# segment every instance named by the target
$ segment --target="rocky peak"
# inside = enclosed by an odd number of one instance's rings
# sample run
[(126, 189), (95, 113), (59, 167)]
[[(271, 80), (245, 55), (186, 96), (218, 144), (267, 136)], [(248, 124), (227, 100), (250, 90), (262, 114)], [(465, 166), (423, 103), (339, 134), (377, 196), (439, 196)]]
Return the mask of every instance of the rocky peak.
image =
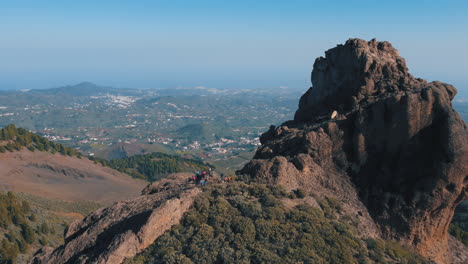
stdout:
[[(349, 111), (358, 107), (363, 104), (373, 102), (380, 98), (389, 96), (401, 92), (419, 90), (432, 85), (421, 79), (414, 78), (408, 71), (405, 60), (401, 57), (396, 49), (388, 42), (379, 42), (374, 39), (370, 41), (359, 39), (349, 39), (344, 45), (340, 45), (325, 52), (325, 57), (316, 58), (312, 73), (312, 86), (301, 98), (295, 117), (296, 121), (310, 121), (327, 115), (336, 109), (338, 112)], [(456, 91), (451, 85), (446, 85), (452, 98)]]
[[(451, 101), (457, 92), (453, 86), (439, 82), (427, 82), (409, 75), (405, 61), (388, 42), (369, 41), (350, 39), (344, 44), (331, 49), (315, 61), (312, 77), (312, 86), (301, 98), (294, 120), (286, 122), (279, 127), (272, 127), (260, 137), (262, 145), (257, 151), (253, 159), (239, 173), (260, 180), (284, 185), (291, 190), (301, 188), (319, 195), (335, 196), (349, 206), (349, 213), (358, 215), (359, 222), (364, 224), (361, 230), (371, 230), (368, 235), (376, 234), (388, 239), (395, 239), (412, 246), (420, 253), (438, 263), (456, 263), (449, 245), (448, 229), (455, 207), (468, 196), (468, 138), (465, 124), (452, 107)], [(466, 249), (462, 256), (468, 256)]]

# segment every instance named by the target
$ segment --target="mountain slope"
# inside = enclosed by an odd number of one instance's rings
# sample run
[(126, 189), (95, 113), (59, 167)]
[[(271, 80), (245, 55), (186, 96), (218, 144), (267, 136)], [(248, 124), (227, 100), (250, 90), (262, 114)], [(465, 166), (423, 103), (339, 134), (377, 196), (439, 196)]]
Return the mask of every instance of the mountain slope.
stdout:
[(44, 138), (22, 129), (10, 125), (0, 131), (1, 140), (0, 144), (4, 150), (0, 155), (0, 190), (30, 193), (37, 196), (73, 201), (86, 200), (107, 203), (131, 197), (137, 195), (145, 185), (143, 181), (132, 178), (124, 174), (97, 164), (84, 157), (74, 150), (49, 141)]

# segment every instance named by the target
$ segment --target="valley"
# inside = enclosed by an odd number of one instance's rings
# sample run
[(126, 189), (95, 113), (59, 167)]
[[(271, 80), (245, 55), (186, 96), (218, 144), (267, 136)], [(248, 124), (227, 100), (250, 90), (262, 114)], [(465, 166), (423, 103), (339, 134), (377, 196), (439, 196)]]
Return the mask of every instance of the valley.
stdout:
[[(106, 159), (121, 158), (137, 154), (156, 152), (173, 153), (195, 157), (208, 161), (230, 165), (230, 161), (237, 156), (254, 151), (259, 145), (259, 136), (272, 124), (278, 124), (292, 117), (302, 90), (285, 88), (245, 90), (241, 89), (222, 90), (201, 87), (173, 89), (117, 89), (84, 82), (73, 86), (41, 90), (0, 92), (0, 127), (11, 123), (39, 134), (52, 141), (62, 143), (78, 150), (84, 154)], [(234, 170), (242, 166), (234, 161), (232, 165)]]

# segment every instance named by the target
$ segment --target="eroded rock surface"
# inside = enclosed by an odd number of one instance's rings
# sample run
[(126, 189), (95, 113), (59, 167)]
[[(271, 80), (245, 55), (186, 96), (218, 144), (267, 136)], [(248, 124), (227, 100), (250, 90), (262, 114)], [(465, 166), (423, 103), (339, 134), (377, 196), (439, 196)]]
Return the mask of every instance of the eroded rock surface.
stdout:
[(174, 225), (178, 224), (183, 215), (191, 206), (195, 197), (202, 191), (187, 182), (189, 174), (181, 173), (174, 174), (163, 180), (147, 186), (140, 197), (116, 203), (110, 207), (96, 211), (80, 221), (72, 223), (65, 232), (65, 245), (54, 250), (49, 248), (40, 249), (29, 263), (83, 263), (116, 264), (121, 263), (125, 258), (134, 256), (153, 243), (157, 238)]
[(369, 230), (367, 235), (377, 234), (387, 238), (399, 240), (412, 246), (420, 253), (438, 263), (463, 263), (464, 253), (454, 257), (449, 247), (448, 227), (456, 206), (468, 196), (468, 141), (465, 124), (451, 106), (451, 101), (457, 92), (453, 86), (439, 82), (429, 82), (413, 77), (408, 71), (405, 61), (389, 42), (366, 41), (358, 39), (350, 39), (344, 44), (331, 49), (315, 61), (312, 76), (312, 87), (302, 96), (294, 119), (277, 128), (272, 126), (261, 138), (262, 145), (256, 153), (254, 159), (238, 173), (274, 183), (282, 184), (291, 189), (302, 188), (318, 194), (335, 196), (348, 205), (350, 213), (357, 212), (364, 230)]

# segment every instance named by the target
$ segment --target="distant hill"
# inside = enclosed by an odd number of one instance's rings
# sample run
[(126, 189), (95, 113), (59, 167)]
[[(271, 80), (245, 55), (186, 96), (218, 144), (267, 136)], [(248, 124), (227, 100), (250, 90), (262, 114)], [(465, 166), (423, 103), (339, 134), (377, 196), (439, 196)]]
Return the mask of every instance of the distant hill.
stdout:
[(98, 164), (85, 157), (75, 150), (60, 144), (52, 142), (38, 135), (21, 128), (17, 128), (13, 125), (9, 125), (0, 130), (0, 191), (11, 191), (27, 193), (42, 197), (73, 201), (94, 201), (102, 203), (109, 203), (137, 195), (145, 185), (143, 181), (131, 178), (124, 174)]
[(83, 82), (72, 85), (68, 85), (60, 87), (51, 88), (45, 89), (34, 89), (22, 92), (20, 93), (25, 93), (31, 96), (63, 96), (86, 97), (107, 94), (134, 95), (138, 95), (141, 93), (141, 89), (119, 88), (99, 85), (91, 82)]
[(212, 141), (217, 140), (222, 137), (230, 137), (234, 134), (231, 129), (226, 125), (219, 122), (213, 123), (204, 122), (202, 123), (189, 124), (177, 129), (176, 133), (178, 137), (186, 139), (190, 142), (197, 141), (201, 141), (203, 142), (208, 141)]
[(155, 181), (160, 179), (171, 173), (200, 171), (209, 169), (209, 166), (201, 161), (192, 159), (183, 158), (178, 156), (155, 152), (150, 154), (138, 155), (120, 159), (115, 159), (108, 161), (100, 159), (95, 159), (102, 164), (124, 173), (128, 174), (135, 178), (143, 179), (149, 181)]
[(51, 94), (56, 95), (60, 94), (64, 94), (76, 96), (88, 96), (97, 94), (102, 93), (115, 92), (116, 88), (109, 87), (103, 86), (99, 86), (93, 83), (89, 82), (83, 82), (75, 85), (71, 85), (62, 87), (47, 89), (36, 89), (29, 91), (32, 93)]
[(122, 142), (105, 147), (94, 150), (95, 156), (106, 160), (119, 159), (125, 158), (136, 155), (147, 154), (155, 152), (159, 152), (169, 154), (171, 153), (171, 150), (167, 148), (163, 145), (158, 143), (146, 144), (135, 142), (127, 143)]
[(216, 135), (214, 129), (209, 125), (205, 123), (201, 123), (197, 124), (190, 124), (183, 127), (177, 130), (177, 134), (181, 137), (185, 137), (189, 141), (214, 140), (212, 139), (214, 139)]

